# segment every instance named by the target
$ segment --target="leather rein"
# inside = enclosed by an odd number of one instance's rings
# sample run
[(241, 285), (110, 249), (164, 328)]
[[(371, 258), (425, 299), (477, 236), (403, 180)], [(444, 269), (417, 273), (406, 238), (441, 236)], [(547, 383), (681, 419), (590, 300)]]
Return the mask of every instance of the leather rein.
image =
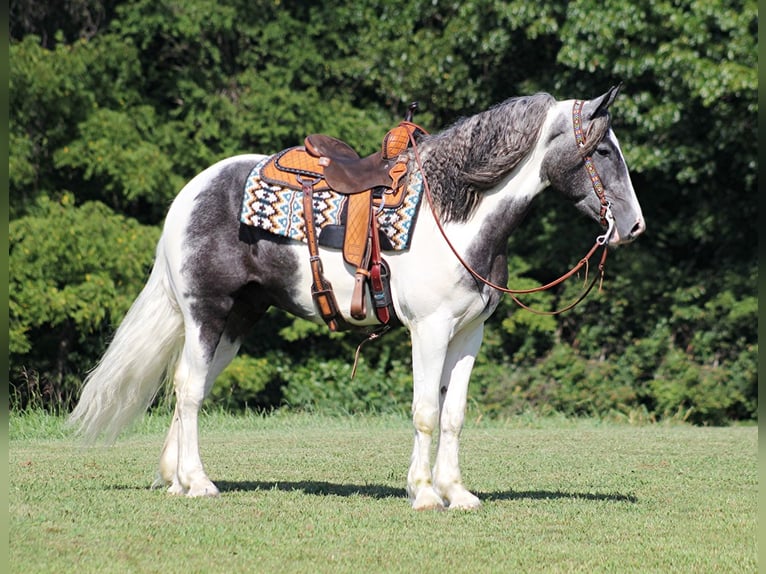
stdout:
[[(608, 241), (614, 230), (614, 217), (611, 211), (611, 203), (606, 199), (604, 186), (592, 160), (592, 156), (581, 155), (594, 190), (601, 204), (599, 217), (602, 226), (607, 227), (606, 233), (597, 237), (594, 244), (583, 258), (578, 263), (562, 276), (544, 285), (528, 289), (513, 289), (495, 284), (476, 272), (463, 258), (448, 237), (437, 214), (429, 184), (423, 170), (418, 148), (413, 133), (408, 132), (418, 167), (422, 175), (425, 194), (436, 224), (445, 241), (462, 266), (478, 281), (496, 290), (509, 295), (518, 306), (533, 313), (541, 315), (557, 315), (572, 309), (586, 297), (597, 282), (602, 283), (605, 271), (605, 263), (608, 250)], [(553, 311), (541, 311), (530, 307), (519, 300), (518, 295), (530, 294), (548, 290), (567, 280), (582, 269), (585, 266), (586, 284), (583, 291), (575, 300), (564, 307)], [(586, 144), (582, 128), (582, 112), (584, 101), (575, 99), (573, 107), (573, 117), (574, 135), (578, 149), (582, 150)], [(598, 272), (589, 283), (587, 277), (590, 259), (600, 247), (602, 252), (598, 267)]]

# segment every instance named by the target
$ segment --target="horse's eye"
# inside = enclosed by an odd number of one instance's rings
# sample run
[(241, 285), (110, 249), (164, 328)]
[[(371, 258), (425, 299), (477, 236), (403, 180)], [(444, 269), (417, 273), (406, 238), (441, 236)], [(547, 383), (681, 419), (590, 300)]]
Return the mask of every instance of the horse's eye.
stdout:
[(596, 151), (600, 156), (608, 157), (610, 154), (610, 150), (607, 148), (597, 148)]

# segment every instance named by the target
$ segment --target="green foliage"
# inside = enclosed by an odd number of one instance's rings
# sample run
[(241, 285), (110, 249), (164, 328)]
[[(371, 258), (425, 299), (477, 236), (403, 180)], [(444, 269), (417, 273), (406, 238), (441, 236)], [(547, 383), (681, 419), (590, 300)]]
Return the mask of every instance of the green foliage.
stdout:
[[(125, 111), (102, 109), (95, 110), (79, 127), (79, 138), (54, 153), (54, 166), (64, 172), (67, 168), (81, 172), (80, 179), (99, 191), (106, 198), (110, 198), (114, 206), (125, 206), (127, 202), (143, 199), (162, 205), (168, 204), (183, 184), (183, 180), (174, 174), (172, 163), (159, 146), (152, 141), (157, 139), (153, 132), (157, 119), (152, 108), (144, 105)], [(153, 166), (150, 170), (145, 166)]]
[(617, 377), (618, 367), (613, 363), (583, 359), (571, 346), (559, 345), (530, 368), (515, 370), (511, 367), (478, 367), (478, 371), (489, 371), (484, 379), (492, 382), (483, 389), (483, 403), (491, 415), (517, 415), (531, 409), (544, 414), (561, 413), (573, 416), (605, 415), (614, 412), (627, 413), (632, 405), (636, 404), (637, 392), (631, 383)]
[[(242, 152), (269, 153), (300, 142), (308, 132), (326, 132), (348, 141), (361, 153), (371, 153), (413, 99), (421, 103), (415, 120), (432, 131), (511, 96), (543, 90), (562, 98), (594, 96), (620, 80), (624, 90), (614, 107), (614, 121), (649, 227), (638, 243), (610, 254), (604, 288), (569, 313), (555, 317), (530, 315), (506, 298), (486, 326), (484, 347), (476, 363), (471, 398), (483, 412), (500, 415), (534, 410), (612, 416), (684, 417), (703, 425), (757, 417), (756, 181), (757, 177), (757, 6), (753, 0), (593, 0), (526, 2), (400, 0), (308, 3), (270, 0), (79, 2), (60, 7), (28, 0), (11, 4), (9, 96), (11, 394), (18, 406), (30, 401), (65, 408), (83, 373), (95, 363), (110, 333), (142, 285), (169, 201), (185, 182), (215, 160)], [(410, 383), (410, 347), (403, 329), (365, 346), (356, 379), (348, 377), (359, 336), (327, 333), (325, 328), (272, 312), (245, 341), (240, 357), (219, 377), (210, 399), (231, 407), (330, 409), (350, 412), (407, 408)], [(555, 194), (543, 194), (509, 242), (511, 287), (524, 288), (552, 280), (577, 261), (599, 230), (566, 208)], [(580, 293), (582, 277), (550, 292), (521, 297), (525, 303), (543, 310), (562, 307)]]
[[(146, 280), (159, 233), (157, 228), (142, 226), (134, 220), (115, 214), (102, 204), (91, 202), (76, 207), (73, 194), (64, 194), (56, 201), (43, 197), (27, 216), (11, 221), (9, 229), (9, 295), (11, 364), (21, 371), (32, 365), (33, 378), (55, 396), (70, 397), (78, 387), (82, 374), (92, 366), (93, 358), (103, 350), (105, 340), (127, 310)], [(26, 394), (21, 392), (22, 403), (27, 400)]]
[(693, 422), (711, 424), (721, 424), (737, 416), (737, 411), (755, 407), (752, 397), (745, 396), (752, 382), (747, 380), (756, 375), (754, 368), (757, 349), (749, 352), (750, 357), (743, 357), (730, 370), (689, 361), (685, 354), (677, 350), (673, 350), (665, 357), (654, 378), (649, 384), (653, 397), (656, 402), (656, 412), (666, 415), (681, 408), (689, 409), (688, 418)]
[[(518, 307), (510, 297), (506, 297), (495, 312), (499, 324), (502, 342), (501, 349), (514, 349), (511, 359), (516, 363), (533, 361), (537, 357), (550, 350), (555, 343), (557, 326), (554, 316), (531, 313)], [(539, 287), (538, 281), (524, 275), (531, 270), (531, 265), (518, 257), (511, 257), (509, 261), (509, 277), (508, 284), (511, 288), (521, 290)], [(536, 292), (538, 293), (518, 295), (518, 300), (532, 309), (543, 312), (552, 312), (556, 302), (549, 291)]]
[(280, 370), (278, 365), (285, 361), (283, 357), (273, 352), (262, 357), (254, 357), (247, 355), (241, 355), (235, 358), (232, 362), (217, 378), (208, 398), (209, 402), (227, 409), (238, 410), (244, 408), (261, 408), (270, 406), (259, 403), (258, 399), (270, 383), (278, 379)]
[(283, 388), (283, 400), (289, 407), (310, 411), (353, 413), (368, 412), (406, 412), (411, 398), (411, 364), (406, 360), (390, 359), (390, 348), (380, 346), (381, 356), (377, 358), (376, 365), (372, 366), (363, 359), (359, 363), (354, 378), (351, 377), (352, 369), (352, 361), (328, 361), (321, 358), (311, 357), (303, 363), (290, 365), (289, 369), (283, 368), (281, 372), (287, 383)]
[[(11, 217), (22, 215), (27, 207), (33, 204), (37, 196), (58, 193), (64, 189), (78, 189), (82, 180), (70, 178), (59, 170), (52, 160), (55, 153), (71, 143), (78, 131), (78, 125), (99, 109), (126, 110), (142, 98), (134, 86), (140, 85), (141, 70), (136, 51), (130, 42), (106, 34), (93, 41), (80, 40), (70, 45), (60, 44), (52, 51), (41, 47), (36, 36), (27, 36), (20, 42), (11, 44), (10, 55), (9, 93), (10, 115), (9, 137), (11, 142), (9, 160)], [(96, 192), (92, 198), (106, 199)]]

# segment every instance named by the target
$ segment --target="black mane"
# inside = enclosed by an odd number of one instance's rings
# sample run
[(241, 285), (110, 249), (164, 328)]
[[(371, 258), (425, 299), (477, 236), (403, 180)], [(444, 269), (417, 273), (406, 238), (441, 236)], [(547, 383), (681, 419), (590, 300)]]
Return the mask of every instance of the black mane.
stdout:
[(420, 143), (424, 171), (434, 198), (435, 206), (442, 220), (459, 222), (467, 220), (478, 203), (484, 191), (493, 187), (517, 165), (535, 144), (548, 111), (557, 101), (546, 92), (533, 95), (509, 99), (485, 111), (458, 121), (453, 126), (438, 134), (424, 138)]

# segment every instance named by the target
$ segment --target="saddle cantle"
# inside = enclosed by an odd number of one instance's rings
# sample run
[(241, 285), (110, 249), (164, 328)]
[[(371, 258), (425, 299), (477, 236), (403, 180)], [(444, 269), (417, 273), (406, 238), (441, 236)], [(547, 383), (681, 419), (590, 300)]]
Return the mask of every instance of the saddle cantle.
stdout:
[(373, 210), (384, 204), (388, 207), (402, 204), (405, 196), (408, 155), (404, 153), (410, 144), (410, 137), (425, 134), (424, 130), (409, 121), (413, 106), (406, 120), (388, 132), (382, 142), (381, 150), (363, 158), (350, 146), (341, 140), (324, 134), (311, 134), (305, 138), (304, 145), (288, 148), (274, 155), (262, 168), (259, 176), (269, 184), (302, 191), (306, 232), (313, 278), (312, 295), (323, 318), (333, 331), (340, 329), (343, 322), (331, 285), (323, 276), (315, 226), (312, 193), (323, 191), (332, 191), (346, 196), (346, 216), (342, 248), (344, 260), (356, 268), (355, 283), (350, 312), (353, 318), (361, 320), (367, 317), (364, 294), (366, 285), (370, 284), (377, 320), (386, 325), (394, 315), (388, 283), (388, 269), (380, 254), (380, 236)]
[(297, 146), (283, 150), (272, 157), (270, 161), (265, 164), (261, 172), (261, 177), (269, 183), (301, 191), (302, 187), (298, 182), (296, 176), (306, 177), (320, 180), (314, 188), (314, 191), (326, 191), (331, 189), (324, 178), (324, 168), (319, 162), (319, 158), (307, 153), (303, 146)]

